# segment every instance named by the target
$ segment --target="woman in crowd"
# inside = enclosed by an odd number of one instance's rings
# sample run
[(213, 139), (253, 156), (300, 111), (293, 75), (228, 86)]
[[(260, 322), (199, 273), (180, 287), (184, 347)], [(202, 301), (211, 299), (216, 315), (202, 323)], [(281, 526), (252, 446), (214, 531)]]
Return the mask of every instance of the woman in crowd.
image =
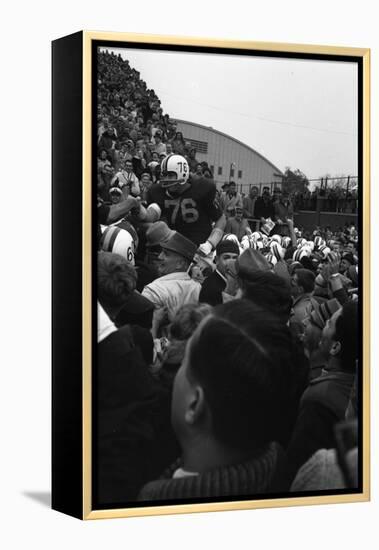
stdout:
[(181, 155), (185, 155), (185, 141), (183, 137), (182, 132), (176, 132), (174, 139), (171, 141), (172, 149), (173, 147), (173, 152)]

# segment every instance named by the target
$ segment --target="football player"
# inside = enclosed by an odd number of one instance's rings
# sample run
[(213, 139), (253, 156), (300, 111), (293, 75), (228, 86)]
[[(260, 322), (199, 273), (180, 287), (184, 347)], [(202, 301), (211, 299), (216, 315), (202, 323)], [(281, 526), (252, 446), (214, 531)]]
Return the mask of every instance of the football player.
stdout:
[(216, 186), (213, 180), (206, 178), (194, 178), (190, 177), (188, 161), (182, 156), (177, 154), (170, 154), (164, 158), (161, 164), (161, 175), (159, 184), (151, 186), (147, 195), (147, 204), (154, 203), (158, 204), (162, 212), (161, 217), (171, 229), (174, 229), (198, 245), (199, 252), (206, 256), (210, 254), (221, 240), (226, 222), (225, 217), (216, 199)]

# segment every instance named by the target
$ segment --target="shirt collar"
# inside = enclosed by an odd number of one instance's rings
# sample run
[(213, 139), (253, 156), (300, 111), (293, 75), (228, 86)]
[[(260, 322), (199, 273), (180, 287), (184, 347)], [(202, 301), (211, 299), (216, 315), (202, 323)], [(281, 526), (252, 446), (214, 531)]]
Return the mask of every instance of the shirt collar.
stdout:
[(167, 280), (192, 280), (190, 276), (189, 276), (187, 272), (174, 272), (160, 277), (158, 278), (160, 279), (155, 279), (160, 281)]

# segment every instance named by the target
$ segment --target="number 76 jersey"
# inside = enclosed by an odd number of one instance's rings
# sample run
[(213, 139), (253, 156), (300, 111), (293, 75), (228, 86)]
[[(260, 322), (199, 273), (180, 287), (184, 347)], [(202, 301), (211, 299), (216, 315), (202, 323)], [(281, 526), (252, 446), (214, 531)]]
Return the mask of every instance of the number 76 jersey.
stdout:
[(216, 221), (222, 216), (222, 210), (216, 200), (216, 187), (213, 180), (204, 178), (191, 178), (189, 181), (190, 185), (180, 196), (172, 197), (159, 184), (152, 185), (148, 191), (147, 200), (148, 204), (155, 202), (159, 205), (162, 211), (161, 219), (165, 221), (170, 228), (176, 230), (196, 244), (198, 245), (206, 241), (212, 230), (212, 222)]

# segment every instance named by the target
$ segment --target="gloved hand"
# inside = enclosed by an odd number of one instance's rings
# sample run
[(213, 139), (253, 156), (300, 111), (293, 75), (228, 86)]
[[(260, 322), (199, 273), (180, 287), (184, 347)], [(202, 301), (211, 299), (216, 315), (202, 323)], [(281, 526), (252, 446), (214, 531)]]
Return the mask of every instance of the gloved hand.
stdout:
[(212, 251), (213, 248), (211, 243), (208, 241), (206, 241), (206, 242), (199, 245), (197, 252), (202, 255), (204, 256), (208, 256)]

